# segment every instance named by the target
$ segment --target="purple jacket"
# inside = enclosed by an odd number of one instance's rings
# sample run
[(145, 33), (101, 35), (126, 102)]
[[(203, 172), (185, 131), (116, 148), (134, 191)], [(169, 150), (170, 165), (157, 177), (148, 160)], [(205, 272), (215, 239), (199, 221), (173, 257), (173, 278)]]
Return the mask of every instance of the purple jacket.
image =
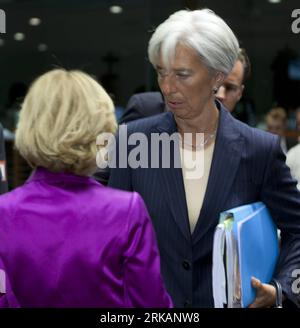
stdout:
[(172, 303), (165, 289), (160, 273), (160, 261), (155, 237), (148, 214), (143, 202), (138, 194), (120, 191), (104, 187), (91, 178), (62, 173), (52, 173), (42, 168), (38, 168), (24, 185), (0, 197), (0, 307), (158, 307), (172, 307)]

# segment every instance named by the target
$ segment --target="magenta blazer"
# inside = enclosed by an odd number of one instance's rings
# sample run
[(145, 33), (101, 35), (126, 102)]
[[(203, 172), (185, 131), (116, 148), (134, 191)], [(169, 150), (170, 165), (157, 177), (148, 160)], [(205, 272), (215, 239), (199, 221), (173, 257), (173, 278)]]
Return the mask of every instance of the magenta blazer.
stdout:
[(62, 173), (51, 173), (45, 169), (39, 167), (24, 185), (0, 197), (0, 307), (151, 307), (172, 307), (172, 302), (164, 287), (160, 272), (160, 260), (156, 240), (148, 213), (140, 196), (136, 193), (123, 192), (102, 186), (91, 178)]

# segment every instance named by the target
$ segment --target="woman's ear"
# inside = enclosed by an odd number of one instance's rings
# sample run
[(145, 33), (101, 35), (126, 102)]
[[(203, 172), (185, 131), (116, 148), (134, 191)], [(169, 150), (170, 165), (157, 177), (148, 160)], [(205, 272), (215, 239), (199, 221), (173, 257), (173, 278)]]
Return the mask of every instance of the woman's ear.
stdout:
[(215, 82), (218, 89), (221, 85), (222, 85), (224, 81), (226, 76), (225, 75), (225, 74), (221, 72), (217, 72), (215, 78)]

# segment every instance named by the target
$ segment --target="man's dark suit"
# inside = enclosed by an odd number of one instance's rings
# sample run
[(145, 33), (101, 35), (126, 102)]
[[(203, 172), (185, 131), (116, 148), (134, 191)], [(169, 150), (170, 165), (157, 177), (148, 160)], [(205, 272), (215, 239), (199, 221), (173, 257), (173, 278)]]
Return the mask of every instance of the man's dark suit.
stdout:
[[(0, 164), (5, 166), (5, 158), (6, 160), (5, 153), (5, 147), (3, 133), (3, 129), (1, 123), (0, 125)], [(7, 192), (7, 177), (3, 177), (1, 170), (0, 168), (0, 194)]]
[(141, 93), (133, 95), (129, 100), (124, 113), (120, 119), (119, 124), (127, 123), (134, 120), (142, 118), (148, 117), (162, 113), (165, 111), (165, 104), (162, 96), (160, 92), (144, 92), (146, 93)]
[[(296, 181), (291, 177), (289, 169), (285, 164), (285, 157), (281, 150), (278, 138), (270, 134), (250, 127), (234, 119), (221, 104), (217, 103), (220, 113), (219, 125), (208, 183), (203, 204), (196, 227), (192, 235), (190, 233), (188, 215), (181, 168), (164, 169), (160, 168), (117, 168), (111, 170), (109, 185), (121, 189), (138, 191), (143, 198), (152, 218), (157, 237), (160, 250), (162, 271), (166, 285), (176, 307), (192, 306), (197, 307), (213, 307), (212, 284), (212, 248), (214, 231), (219, 219), (219, 212), (244, 204), (260, 200), (266, 204), (282, 232), (282, 245), (278, 271), (276, 275), (289, 299), (298, 302), (298, 297), (292, 293), (291, 288), (293, 280), (292, 271), (300, 267), (300, 194), (296, 187)], [(135, 121), (128, 124), (128, 136), (137, 131), (147, 135), (149, 142), (151, 133), (166, 133), (171, 134), (177, 131), (174, 118), (172, 112), (167, 112), (160, 115)], [(134, 146), (128, 146), (128, 154)]]

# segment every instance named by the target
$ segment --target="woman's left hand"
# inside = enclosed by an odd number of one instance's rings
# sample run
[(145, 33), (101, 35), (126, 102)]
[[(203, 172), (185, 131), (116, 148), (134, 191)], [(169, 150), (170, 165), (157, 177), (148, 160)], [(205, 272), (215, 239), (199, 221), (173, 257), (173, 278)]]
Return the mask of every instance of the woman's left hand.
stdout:
[(251, 304), (250, 303), (249, 308), (261, 308), (270, 307), (276, 304), (276, 291), (275, 287), (269, 284), (265, 284), (263, 283), (259, 280), (254, 277), (252, 277), (251, 281), (252, 285), (256, 290), (256, 297), (255, 301)]

